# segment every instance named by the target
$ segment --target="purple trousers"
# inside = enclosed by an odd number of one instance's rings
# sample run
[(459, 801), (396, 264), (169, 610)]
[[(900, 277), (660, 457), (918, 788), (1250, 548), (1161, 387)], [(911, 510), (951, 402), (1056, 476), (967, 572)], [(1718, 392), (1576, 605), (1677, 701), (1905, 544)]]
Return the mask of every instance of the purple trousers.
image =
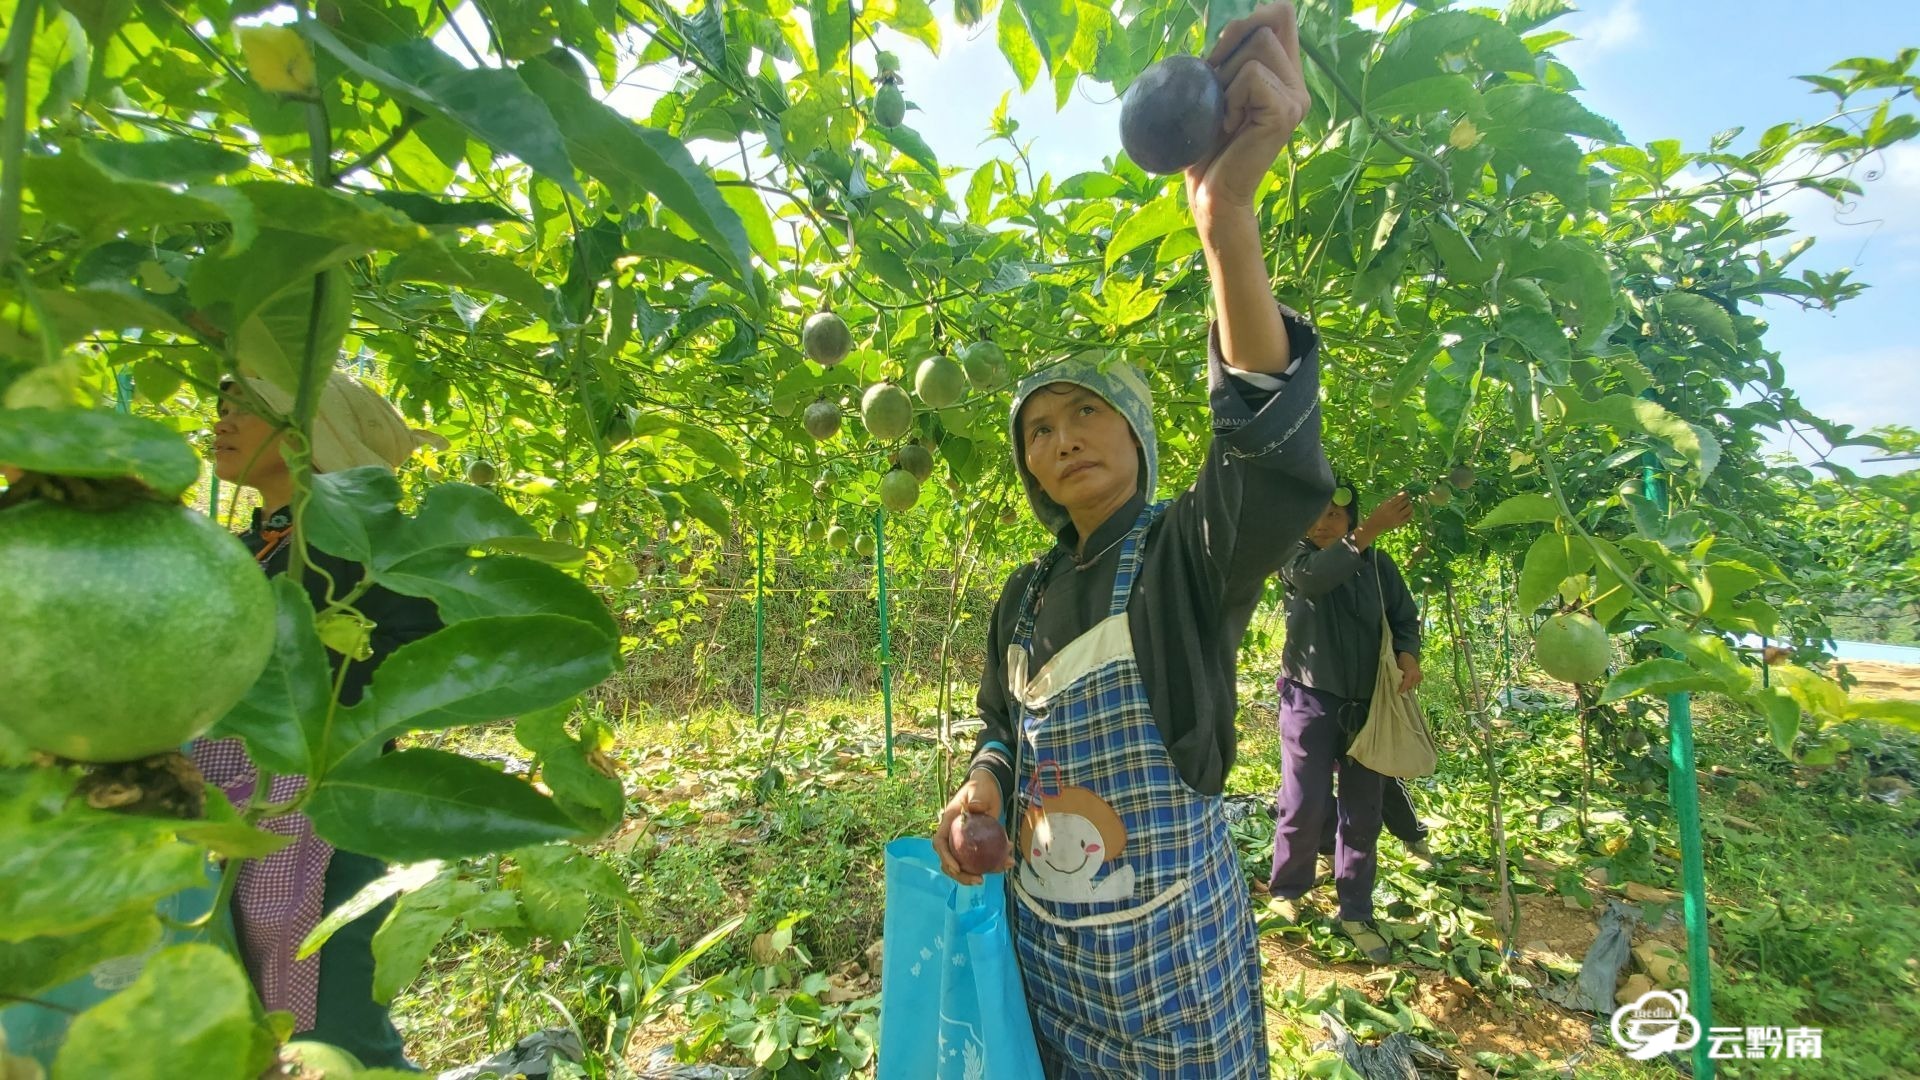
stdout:
[[(1366, 719), (1368, 702), (1337, 697), (1282, 678), (1280, 682), (1279, 728), (1282, 739), (1282, 785), (1278, 793), (1275, 843), (1269, 886), (1272, 896), (1291, 899), (1306, 894), (1314, 884), (1315, 864), (1328, 812), (1336, 814), (1334, 865), (1340, 918), (1365, 922), (1373, 917), (1373, 891), (1377, 870), (1377, 844), (1382, 822), (1382, 791), (1386, 778), (1344, 756), (1347, 747)], [(1331, 797), (1336, 769), (1340, 775), (1338, 800)]]

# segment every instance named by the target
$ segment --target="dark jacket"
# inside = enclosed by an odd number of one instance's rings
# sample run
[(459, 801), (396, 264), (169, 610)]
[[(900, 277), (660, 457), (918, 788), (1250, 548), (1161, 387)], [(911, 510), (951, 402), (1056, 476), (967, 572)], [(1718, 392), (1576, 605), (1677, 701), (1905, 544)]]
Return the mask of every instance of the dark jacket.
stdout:
[[(1219, 794), (1236, 756), (1237, 652), (1264, 582), (1326, 504), (1334, 482), (1321, 446), (1318, 401), (1318, 337), (1309, 323), (1285, 311), (1295, 366), (1285, 379), (1240, 379), (1227, 374), (1215, 333), (1209, 341), (1209, 382), (1214, 434), (1194, 485), (1173, 501), (1146, 536), (1145, 557), (1128, 606), (1133, 646), (1160, 734), (1184, 780), (1202, 794)], [(1068, 552), (1052, 563), (1035, 626), (1030, 669), (1037, 671), (1059, 650), (1105, 618), (1120, 554), (1116, 541), (1131, 528), (1146, 500), (1138, 494), (1091, 535), (1084, 550), (1101, 553), (1080, 569), (1071, 555), (1079, 540), (1070, 525), (1058, 539)], [(1010, 749), (1014, 744), (1013, 711), (1006, 683), (1006, 654), (1015, 634), (1020, 604), (1037, 561), (1012, 573), (995, 607), (977, 700), (984, 726), (972, 766), (991, 770), (1005, 794), (1014, 790)]]
[(1396, 652), (1420, 656), (1421, 634), (1417, 607), (1393, 559), (1374, 545), (1362, 553), (1347, 536), (1323, 549), (1302, 539), (1280, 573), (1285, 589), (1287, 628), (1281, 667), (1282, 678), (1347, 699), (1371, 699), (1378, 665), (1383, 601)]

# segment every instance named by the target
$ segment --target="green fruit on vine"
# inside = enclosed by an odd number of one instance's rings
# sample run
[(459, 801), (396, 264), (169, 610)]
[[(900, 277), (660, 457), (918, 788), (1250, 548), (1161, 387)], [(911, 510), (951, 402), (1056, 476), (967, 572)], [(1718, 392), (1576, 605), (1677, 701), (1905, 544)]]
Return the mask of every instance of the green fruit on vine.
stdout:
[(6, 698), (0, 722), (31, 749), (83, 762), (122, 762), (178, 749), (220, 719), (251, 688), (267, 664), (275, 638), (275, 604), (266, 578), (244, 546), (205, 516), (178, 505), (142, 501), (95, 511), (47, 501), (28, 501), (0, 511), (0, 682)]
[(873, 115), (875, 122), (885, 129), (899, 126), (904, 120), (905, 104), (903, 95), (897, 84), (889, 81), (883, 84), (876, 93), (873, 102)]
[(1384, 384), (1376, 384), (1369, 390), (1369, 402), (1376, 411), (1383, 412), (1392, 408), (1395, 404), (1391, 386)]
[(970, 344), (961, 350), (960, 359), (967, 381), (975, 392), (982, 393), (997, 389), (1007, 384), (1009, 380), (1008, 368), (1004, 351), (996, 344), (990, 341), (980, 341)]
[(933, 455), (925, 448), (917, 444), (909, 444), (902, 447), (894, 460), (896, 465), (910, 474), (918, 481), (924, 483), (930, 476), (934, 467)]
[(478, 486), (489, 486), (495, 483), (498, 478), (497, 469), (491, 462), (484, 459), (478, 459), (470, 464), (465, 475), (466, 483)]
[(831, 498), (832, 492), (831, 482), (825, 478), (815, 481), (812, 491), (815, 499), (825, 501)]
[(849, 531), (842, 525), (835, 523), (828, 527), (825, 536), (825, 540), (829, 548), (836, 550), (845, 550), (851, 545), (852, 537)]
[(863, 423), (873, 437), (883, 442), (890, 442), (906, 434), (911, 424), (913, 412), (910, 400), (903, 389), (889, 381), (871, 385), (863, 395), (861, 410)]
[(921, 362), (915, 376), (915, 392), (929, 408), (942, 409), (957, 403), (966, 395), (967, 383), (962, 366), (946, 355), (932, 355)]
[(803, 350), (809, 358), (825, 367), (831, 368), (845, 359), (852, 347), (852, 336), (845, 322), (836, 314), (822, 311), (809, 317), (803, 327), (802, 336)]
[(1438, 508), (1449, 505), (1453, 497), (1451, 488), (1443, 486), (1437, 486), (1426, 493), (1425, 498), (1429, 505)]
[(1587, 615), (1576, 613), (1560, 613), (1549, 617), (1535, 635), (1535, 659), (1541, 669), (1554, 678), (1570, 683), (1583, 684), (1595, 681), (1604, 675), (1611, 658), (1607, 635), (1599, 623)]
[(1333, 505), (1343, 507), (1353, 503), (1353, 494), (1351, 489), (1341, 485), (1334, 490), (1331, 500)]
[(1481, 134), (1477, 127), (1469, 117), (1463, 117), (1454, 124), (1450, 131), (1448, 141), (1450, 146), (1457, 150), (1467, 150), (1478, 144), (1481, 139)]
[(1476, 473), (1472, 466), (1465, 464), (1460, 464), (1451, 469), (1447, 478), (1449, 483), (1456, 489), (1465, 490), (1473, 486), (1476, 479)]
[(1000, 523), (1006, 525), (1014, 525), (1019, 519), (1019, 515), (1016, 508), (1010, 506), (1003, 510), (999, 517)]
[(283, 1064), (300, 1066), (303, 1080), (350, 1080), (365, 1068), (364, 1064), (348, 1051), (324, 1042), (297, 1040), (286, 1044), (280, 1050), (280, 1060)]
[(854, 537), (853, 546), (855, 553), (862, 557), (870, 557), (874, 555), (877, 549), (877, 543), (872, 533), (863, 530)]
[(803, 415), (803, 426), (810, 436), (817, 441), (824, 441), (833, 437), (839, 432), (841, 425), (841, 411), (836, 404), (826, 401), (817, 401), (807, 407)]
[(1212, 67), (1198, 57), (1182, 55), (1165, 58), (1148, 68), (1126, 90), (1121, 113), (1121, 141), (1128, 156), (1143, 169), (1154, 174), (1174, 174), (1213, 156), (1221, 144), (1226, 118), (1226, 98)]
[(921, 484), (914, 476), (903, 469), (895, 469), (888, 472), (882, 479), (879, 486), (880, 501), (886, 510), (893, 513), (903, 513), (911, 509), (917, 502), (920, 496)]
[(825, 523), (817, 520), (807, 524), (803, 535), (806, 541), (811, 544), (817, 544), (825, 541), (828, 530)]
[(1627, 748), (1636, 752), (1646, 750), (1650, 744), (1649, 736), (1642, 730), (1638, 728), (1629, 728), (1625, 733), (1623, 740)]

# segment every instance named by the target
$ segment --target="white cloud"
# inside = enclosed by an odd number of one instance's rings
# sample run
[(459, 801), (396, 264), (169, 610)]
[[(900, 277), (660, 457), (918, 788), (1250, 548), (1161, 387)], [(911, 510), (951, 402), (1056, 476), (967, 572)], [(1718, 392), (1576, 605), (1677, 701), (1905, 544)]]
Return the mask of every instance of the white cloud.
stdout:
[(1572, 15), (1551, 24), (1549, 29), (1560, 29), (1575, 35), (1577, 40), (1558, 47), (1555, 51), (1563, 62), (1576, 71), (1586, 70), (1597, 56), (1622, 50), (1644, 39), (1646, 26), (1637, 0), (1604, 0), (1591, 8), (1582, 8)]
[(1590, 52), (1607, 51), (1621, 48), (1641, 40), (1645, 29), (1645, 24), (1638, 7), (1638, 0), (1619, 0), (1589, 22), (1571, 24), (1570, 29), (1580, 37)]

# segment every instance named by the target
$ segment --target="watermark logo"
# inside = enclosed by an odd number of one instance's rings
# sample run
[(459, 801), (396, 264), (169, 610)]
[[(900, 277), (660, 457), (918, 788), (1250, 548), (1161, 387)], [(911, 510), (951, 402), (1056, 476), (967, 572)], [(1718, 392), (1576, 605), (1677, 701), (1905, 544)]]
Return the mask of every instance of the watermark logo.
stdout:
[[(1609, 1028), (1615, 1041), (1635, 1060), (1649, 1060), (1670, 1053), (1692, 1050), (1704, 1036), (1698, 1020), (1687, 1010), (1688, 993), (1655, 989), (1615, 1011)], [(1741, 1027), (1715, 1027), (1708, 1035), (1710, 1059), (1821, 1058), (1823, 1047), (1823, 1030), (1817, 1028)]]
[(1656, 990), (1649, 991), (1613, 1013), (1610, 1029), (1614, 1039), (1635, 1060), (1650, 1060), (1668, 1053), (1691, 1050), (1700, 1040), (1702, 1033), (1699, 1023), (1687, 1010), (1687, 994), (1683, 991)]

